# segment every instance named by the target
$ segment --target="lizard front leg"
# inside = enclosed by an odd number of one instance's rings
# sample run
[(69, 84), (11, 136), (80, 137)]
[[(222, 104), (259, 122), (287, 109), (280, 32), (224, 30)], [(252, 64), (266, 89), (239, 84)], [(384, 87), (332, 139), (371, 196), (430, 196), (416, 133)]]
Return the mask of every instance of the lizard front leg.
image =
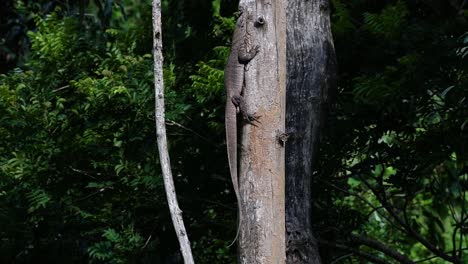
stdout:
[(244, 24), (245, 22), (244, 29), (245, 31), (241, 45), (239, 46), (238, 53), (238, 60), (240, 64), (247, 65), (257, 54), (260, 50), (260, 46), (257, 45), (253, 46), (252, 43), (252, 36), (251, 32), (253, 23), (253, 17), (251, 13), (246, 13), (244, 19), (245, 19)]
[(260, 49), (259, 45), (252, 46), (252, 38), (251, 31), (250, 27), (252, 23), (252, 14), (245, 14), (245, 34), (243, 38), (242, 42), (237, 51), (238, 62), (244, 66), (243, 73), (243, 83), (241, 89), (238, 94), (232, 97), (231, 99), (233, 103), (236, 107), (237, 113), (241, 114), (243, 121), (255, 126), (254, 121), (261, 123), (257, 120), (261, 117), (254, 114), (248, 114), (245, 102), (242, 96), (246, 85), (245, 80), (245, 73), (248, 69), (248, 65), (251, 60), (259, 53)]
[[(238, 53), (238, 57), (239, 63), (246, 65), (258, 54), (260, 50), (260, 46), (258, 45), (257, 45), (252, 48), (249, 46), (251, 46), (250, 43), (245, 43), (239, 48)], [(247, 41), (245, 42), (251, 42), (249, 41), (251, 40)]]
[(240, 63), (244, 65), (244, 79), (242, 87), (240, 94), (232, 96), (231, 100), (236, 107), (236, 112), (242, 116), (243, 121), (255, 126), (254, 121), (261, 123), (257, 120), (261, 117), (254, 114), (248, 114), (244, 98), (241, 94), (242, 94), (245, 87), (245, 71), (248, 71), (247, 67), (249, 62), (257, 55), (261, 48), (257, 45), (252, 48), (248, 48), (251, 46), (250, 41), (250, 37), (247, 36), (246, 39), (239, 49), (238, 52), (238, 59)]

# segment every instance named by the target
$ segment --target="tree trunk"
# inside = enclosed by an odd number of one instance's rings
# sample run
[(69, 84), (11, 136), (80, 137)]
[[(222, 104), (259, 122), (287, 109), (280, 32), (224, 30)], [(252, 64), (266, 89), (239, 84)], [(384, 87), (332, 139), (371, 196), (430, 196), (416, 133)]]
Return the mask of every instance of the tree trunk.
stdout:
[(286, 210), (287, 264), (306, 263), (321, 263), (317, 243), (312, 233), (311, 186), (312, 178), (318, 147), (320, 129), (324, 121), (325, 106), (329, 103), (329, 92), (335, 85), (336, 65), (334, 47), (330, 28), (329, 5), (328, 0), (305, 1), (301, 0), (289, 0), (287, 8), (287, 88), (286, 128), (290, 137), (286, 144)]
[(256, 264), (270, 264), (285, 263), (285, 237), (284, 148), (278, 139), (285, 131), (285, 98), (286, 76), (286, 23), (285, 14), (286, 2), (282, 0), (261, 1), (247, 0), (240, 0), (240, 6), (244, 7), (244, 11), (252, 15), (252, 20), (256, 22), (251, 28), (252, 45), (260, 45), (260, 51), (256, 56), (247, 66), (245, 72), (245, 81), (244, 96), (248, 112), (260, 116), (259, 123), (255, 126), (248, 124), (243, 125), (240, 140), (241, 147), (239, 175), (241, 199), (241, 203), (244, 210), (239, 242), (239, 253), (240, 263)]

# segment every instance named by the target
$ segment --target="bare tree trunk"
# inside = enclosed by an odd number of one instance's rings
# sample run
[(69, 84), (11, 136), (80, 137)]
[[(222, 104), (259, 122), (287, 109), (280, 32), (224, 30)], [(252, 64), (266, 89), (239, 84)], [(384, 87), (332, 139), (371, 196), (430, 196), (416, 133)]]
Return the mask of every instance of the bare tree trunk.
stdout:
[(183, 222), (182, 213), (178, 205), (170, 164), (169, 153), (168, 154), (165, 120), (164, 90), (163, 77), (162, 35), (161, 26), (161, 5), (160, 0), (153, 0), (152, 8), (153, 7), (152, 15), (153, 21), (153, 38), (155, 93), (155, 101), (156, 131), (159, 154), (166, 193), (172, 221), (179, 241), (183, 258), (185, 264), (193, 264), (194, 262), (186, 230)]
[(279, 138), (285, 131), (285, 102), (286, 70), (286, 20), (285, 16), (286, 0), (259, 1), (249, 0), (240, 0), (240, 6), (244, 7), (244, 12), (251, 14), (255, 25), (251, 27), (251, 44), (260, 46), (260, 51), (256, 56), (247, 66), (245, 72), (245, 84), (244, 95), (247, 111), (261, 117), (257, 126), (246, 124), (242, 127), (239, 176), (242, 205), (245, 213), (241, 230), (239, 243), (240, 263), (257, 264), (270, 264), (285, 263), (285, 249), (284, 152), (284, 148)]
[(329, 90), (335, 86), (336, 65), (334, 47), (330, 28), (329, 5), (328, 0), (305, 1), (301, 0), (289, 0), (287, 8), (287, 92), (286, 127), (290, 137), (286, 145), (286, 220), (287, 242), (287, 264), (306, 263), (317, 264), (321, 262), (316, 241), (312, 233), (311, 184), (318, 147), (320, 129), (324, 121), (324, 108), (329, 102)]

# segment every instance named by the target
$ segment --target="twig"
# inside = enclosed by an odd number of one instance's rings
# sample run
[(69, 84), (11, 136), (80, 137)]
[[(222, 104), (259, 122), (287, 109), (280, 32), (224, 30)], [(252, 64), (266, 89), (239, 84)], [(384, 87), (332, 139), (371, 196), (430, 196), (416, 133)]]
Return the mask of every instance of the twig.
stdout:
[[(417, 232), (408, 224), (394, 211), (394, 207), (388, 202), (384, 188), (382, 188), (382, 195), (366, 180), (362, 177), (360, 177), (361, 181), (371, 190), (382, 205), (395, 220), (399, 224), (406, 230), (406, 232), (432, 252), (443, 259), (455, 263), (461, 263), (460, 259), (452, 257), (425, 239), (422, 235)], [(381, 182), (381, 186), (383, 186)]]
[(350, 195), (354, 196), (361, 200), (369, 206), (372, 210), (372, 212), (374, 211), (387, 221), (388, 223), (398, 230), (402, 232), (406, 231), (402, 228), (398, 226), (385, 215), (379, 212), (379, 209), (387, 209), (382, 206), (378, 207), (376, 207), (369, 201), (364, 197), (355, 192), (350, 191), (339, 187), (329, 182), (322, 179), (318, 180), (328, 185), (337, 190), (347, 194)]
[(351, 235), (351, 238), (352, 242), (356, 242), (358, 244), (362, 244), (379, 251), (390, 257), (391, 257), (396, 260), (400, 263), (409, 264), (414, 264), (414, 261), (411, 260), (394, 249), (391, 248), (379, 241), (366, 237), (364, 237), (356, 235)]
[(164, 88), (163, 81), (163, 67), (161, 23), (161, 0), (153, 0), (152, 5), (153, 35), (154, 66), (155, 96), (155, 110), (156, 132), (159, 154), (162, 171), (166, 193), (172, 221), (180, 245), (181, 251), (185, 264), (194, 264), (190, 243), (187, 235), (182, 216), (182, 212), (179, 207), (177, 200), (173, 178), (171, 170), (170, 161), (167, 144), (167, 140), (165, 124)]
[(95, 177), (89, 173), (85, 171), (77, 169), (71, 166), (69, 166), (70, 169), (75, 172), (85, 175), (94, 179), (98, 179)]
[(332, 243), (328, 241), (324, 240), (319, 240), (319, 243), (323, 245), (329, 246), (334, 248), (339, 249), (353, 253), (354, 255), (362, 257), (368, 260), (373, 263), (380, 264), (387, 264), (387, 262), (368, 253), (360, 251), (360, 250), (344, 245)]
[[(463, 240), (464, 232), (463, 227), (465, 223), (465, 217), (466, 207), (466, 203), (462, 203), (462, 206), (460, 214), (460, 223), (459, 223), (461, 227), (459, 238), (459, 251), (458, 256), (461, 260), (462, 258), (463, 252), (462, 247), (463, 249)], [(460, 188), (459, 191), (463, 201), (466, 201), (466, 192), (464, 191)], [(463, 3), (463, 6), (466, 1), (467, 0), (465, 0)]]
[(91, 197), (103, 192), (107, 189), (109, 189), (112, 187), (104, 187), (90, 194), (76, 200), (73, 202), (77, 202), (85, 200)]
[(337, 258), (330, 262), (330, 264), (335, 264), (342, 260), (347, 258), (354, 255), (352, 254), (354, 253), (347, 253), (349, 254), (345, 254)]
[(59, 88), (52, 90), (53, 93), (66, 89), (70, 87), (70, 85), (67, 85), (63, 86)]
[(166, 121), (166, 125), (170, 125), (168, 126), (174, 125), (187, 131), (190, 132), (204, 140), (213, 145), (217, 145), (214, 142), (198, 133), (192, 129), (186, 127), (181, 124), (171, 120), (167, 119)]
[[(439, 258), (441, 256), (435, 255), (433, 255), (433, 256), (422, 259), (415, 261), (413, 262), (416, 263), (421, 263), (435, 258)], [(462, 251), (468, 250), (468, 248), (461, 248), (463, 249), (459, 249)], [(446, 252), (447, 254), (451, 252), (449, 251)]]
[(152, 237), (152, 234), (150, 234), (142, 248), (142, 249), (146, 248), (146, 247), (149, 243)]

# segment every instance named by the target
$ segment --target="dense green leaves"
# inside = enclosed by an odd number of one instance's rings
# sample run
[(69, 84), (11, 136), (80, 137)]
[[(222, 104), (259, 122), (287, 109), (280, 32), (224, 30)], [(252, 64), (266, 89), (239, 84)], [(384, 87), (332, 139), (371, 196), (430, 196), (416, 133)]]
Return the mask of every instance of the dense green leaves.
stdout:
[[(378, 248), (357, 247), (347, 235), (352, 232), (383, 242), (389, 247), (402, 253), (414, 261), (429, 258), (432, 263), (464, 262), (468, 259), (463, 249), (468, 243), (464, 229), (467, 223), (467, 170), (468, 160), (466, 155), (467, 131), (463, 124), (468, 116), (466, 98), (468, 91), (466, 64), (461, 53), (466, 26), (465, 18), (459, 16), (451, 5), (439, 3), (446, 9), (438, 10), (429, 5), (407, 1), (384, 1), (378, 4), (372, 4), (368, 1), (334, 1), (337, 11), (333, 17), (335, 23), (337, 54), (341, 71), (340, 92), (335, 110), (329, 123), (332, 127), (327, 132), (328, 138), (323, 146), (321, 165), (318, 188), (327, 188), (333, 195), (330, 201), (330, 193), (317, 192), (316, 200), (319, 204), (317, 220), (321, 217), (342, 219), (331, 225), (339, 228), (333, 234), (339, 238), (334, 243), (370, 252), (390, 263), (392, 259)], [(341, 211), (329, 210), (330, 206), (344, 208), (348, 215)], [(318, 230), (326, 230), (327, 222), (317, 226)], [(330, 237), (331, 233), (320, 231), (321, 237)], [(351, 230), (348, 223), (353, 223)]]
[[(155, 146), (150, 1), (103, 1), (13, 1), (6, 1), (1, 27), (0, 56), (3, 72), (15, 65), (22, 66), (0, 77), (0, 263), (176, 263), (180, 260), (177, 243), (166, 205)], [(365, 258), (351, 252), (367, 252), (391, 264), (395, 260), (381, 249), (360, 244), (351, 234), (371, 238), (415, 261), (422, 260), (428, 263), (447, 263), (454, 256), (466, 262), (467, 198), (468, 95), (466, 11), (453, 5), (456, 1), (402, 1), (332, 0), (332, 24), (340, 72), (338, 95), (324, 134), (314, 185), (314, 224), (323, 260), (327, 263), (366, 262)], [(234, 263), (235, 248), (226, 247), (236, 233), (236, 207), (228, 175), (224, 143), (223, 114), (224, 109), (223, 70), (234, 22), (235, 1), (197, 1), (163, 1), (166, 103), (170, 151), (179, 198), (198, 263)]]
[[(22, 246), (16, 249), (14, 254), (21, 254), (23, 260), (36, 257), (37, 238), (46, 248), (57, 243), (62, 247), (65, 242), (61, 239), (74, 241), (85, 251), (67, 257), (68, 261), (78, 261), (87, 251), (92, 259), (106, 260), (99, 250), (107, 243), (111, 243), (116, 255), (112, 258), (115, 263), (126, 263), (125, 259), (133, 255), (127, 253), (143, 245), (141, 234), (130, 229), (138, 217), (148, 208), (156, 208), (151, 200), (158, 199), (156, 190), (161, 189), (161, 180), (155, 170), (157, 165), (154, 148), (152, 112), (152, 92), (151, 55), (138, 56), (133, 53), (131, 48), (109, 42), (105, 45), (94, 45), (94, 40), (79, 32), (77, 21), (71, 18), (61, 19), (54, 13), (43, 19), (37, 18), (38, 31), (28, 33), (32, 42), (31, 57), (27, 71), (19, 71), (1, 77), (1, 141), (2, 154), (0, 159), (3, 205), (23, 212), (24, 222), (33, 233), (18, 237), (14, 229), (1, 229), (2, 237), (21, 242)], [(127, 225), (120, 236), (113, 236), (112, 227), (119, 228)], [(56, 256), (44, 256), (43, 261), (52, 261)], [(88, 249), (80, 244), (96, 242)], [(120, 33), (115, 31), (106, 33), (117, 37)], [(32, 249), (24, 251), (23, 246), (31, 245)], [(42, 232), (46, 237), (33, 235), (37, 232)], [(159, 201), (160, 208), (164, 206), (164, 200)]]
[[(178, 247), (168, 213), (156, 153), (154, 126), (153, 76), (151, 50), (151, 38), (150, 3), (127, 3), (124, 7), (129, 20), (122, 19), (122, 9), (115, 9), (113, 19), (108, 23), (115, 26), (99, 33), (99, 20), (67, 16), (59, 9), (47, 15), (35, 15), (36, 30), (28, 32), (31, 48), (26, 66), (0, 77), (0, 218), (0, 234), (3, 239), (0, 262), (28, 263), (32, 261), (79, 263), (129, 263), (159, 261), (163, 263), (177, 258)], [(222, 141), (223, 133), (222, 122), (223, 66), (228, 51), (226, 47), (215, 48), (212, 59), (202, 62), (179, 53), (179, 45), (169, 45), (166, 51), (178, 56), (166, 56), (167, 67), (164, 71), (166, 89), (167, 111), (166, 115), (175, 175), (180, 189), (182, 207), (188, 220), (189, 230), (195, 239), (195, 248), (198, 260), (209, 262), (215, 259), (228, 264), (233, 258), (233, 249), (226, 246), (235, 233), (235, 213), (232, 194), (227, 190), (229, 181), (220, 175), (227, 172)], [(220, 17), (219, 10), (213, 13), (219, 23), (211, 36), (213, 44), (221, 39), (228, 40), (234, 20)], [(206, 44), (206, 37), (189, 32), (180, 39), (175, 38), (168, 29), (165, 41), (169, 43), (203, 38), (206, 52), (213, 47)], [(177, 65), (170, 61), (187, 61)], [(171, 19), (184, 21), (174, 15)], [(209, 226), (210, 236), (204, 233)]]

